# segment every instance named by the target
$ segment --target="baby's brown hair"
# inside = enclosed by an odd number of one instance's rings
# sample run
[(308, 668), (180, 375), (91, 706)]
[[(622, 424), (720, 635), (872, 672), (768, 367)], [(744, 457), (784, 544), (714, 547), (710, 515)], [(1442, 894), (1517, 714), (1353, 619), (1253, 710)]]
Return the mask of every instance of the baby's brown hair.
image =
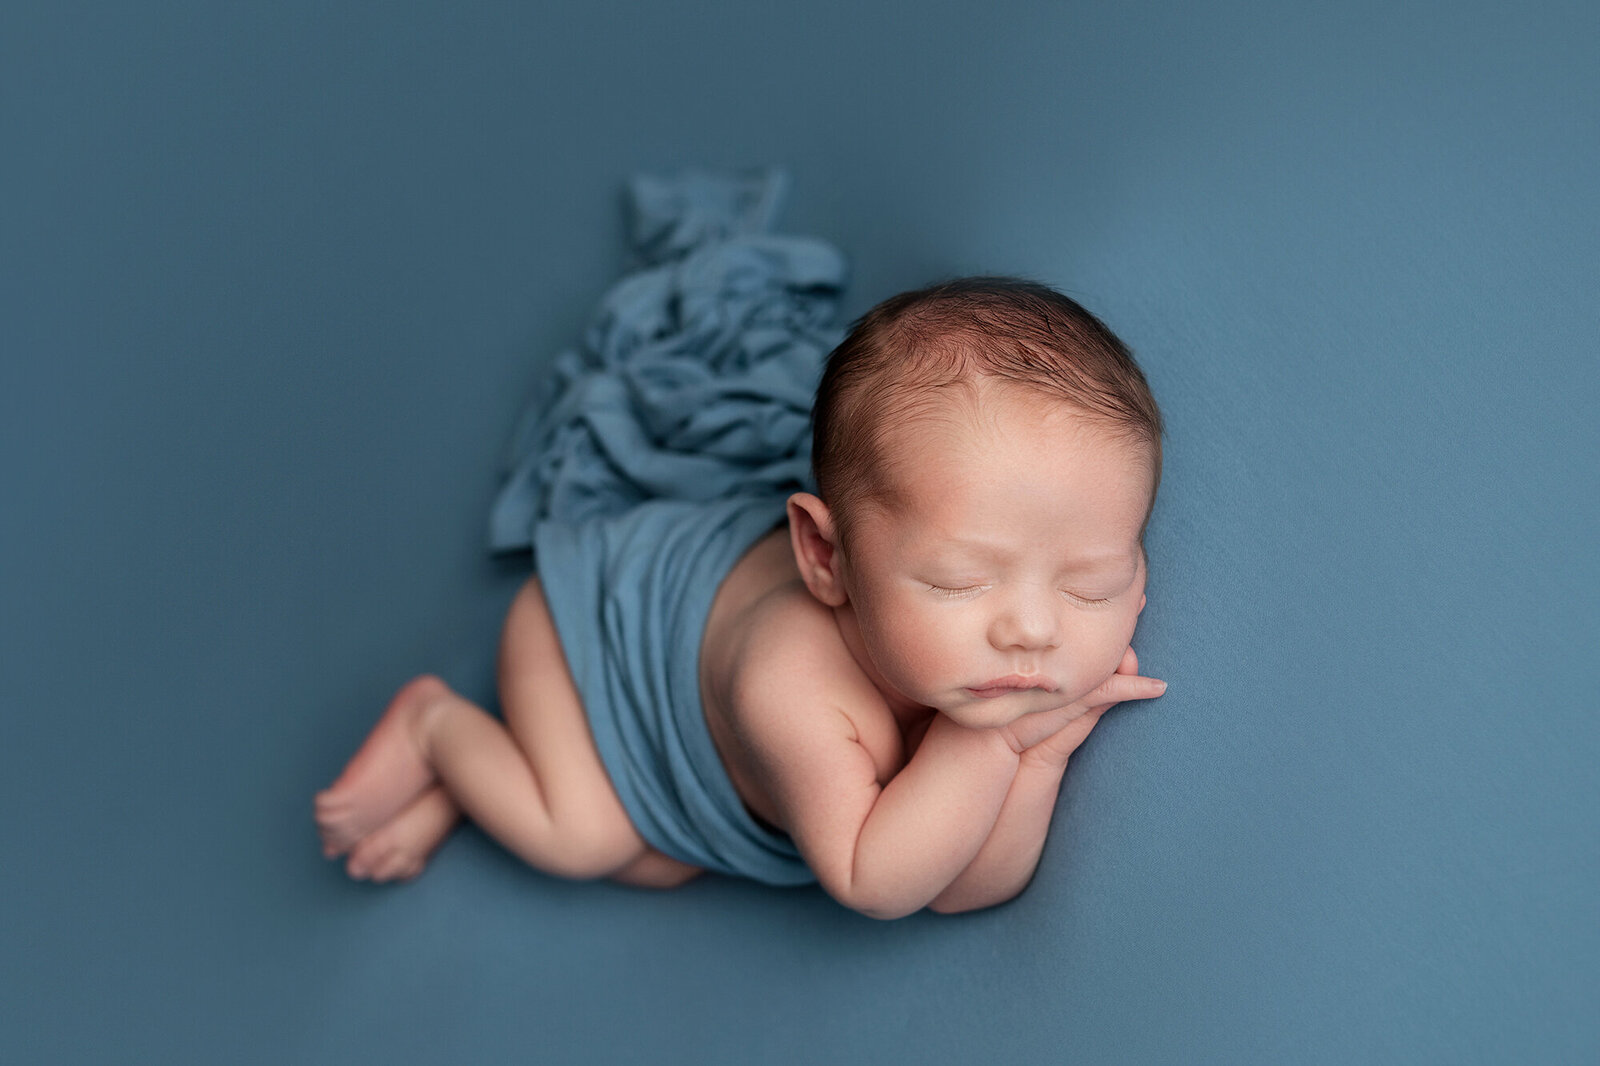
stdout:
[(886, 427), (949, 387), (987, 376), (1017, 384), (1068, 404), (1089, 417), (1149, 447), (1152, 464), (1152, 505), (1161, 470), (1162, 417), (1144, 376), (1127, 347), (1103, 323), (1071, 299), (1042, 284), (1013, 277), (972, 277), (953, 280), (889, 298), (862, 316), (827, 361), (813, 410), (813, 469), (821, 498), (830, 505), (840, 537), (847, 542), (853, 508), (884, 493), (882, 448)]

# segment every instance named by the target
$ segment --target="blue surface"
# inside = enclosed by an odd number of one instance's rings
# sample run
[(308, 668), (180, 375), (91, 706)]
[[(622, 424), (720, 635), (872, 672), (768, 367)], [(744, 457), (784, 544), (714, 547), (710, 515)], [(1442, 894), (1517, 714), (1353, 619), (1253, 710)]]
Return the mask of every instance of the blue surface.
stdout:
[[(335, 12), (316, 4), (11, 4), (0, 18), (0, 802), (4, 829), (0, 1058), (20, 1062), (1437, 1062), (1590, 1062), (1600, 1041), (1600, 702), (1593, 677), (1600, 636), (1600, 373), (1599, 10), (1589, 4), (1141, 5), (866, 3), (804, 5), (421, 2)], [(1111, 713), (1074, 760), (1037, 881), (1015, 904), (970, 917), (873, 924), (820, 896), (711, 878), (666, 895), (543, 879), (467, 830), (410, 887), (356, 887), (318, 857), (309, 809), (399, 682), (425, 668), (486, 696), (498, 623), (520, 575), (481, 551), (495, 463), (530, 387), (621, 269), (620, 182), (640, 167), (786, 165), (796, 182), (782, 228), (839, 242), (857, 265), (848, 311), (939, 275), (1029, 272), (1101, 313), (1140, 354), (1169, 418), (1167, 474), (1150, 533), (1151, 601), (1136, 642), (1144, 666), (1173, 685), (1162, 701)]]

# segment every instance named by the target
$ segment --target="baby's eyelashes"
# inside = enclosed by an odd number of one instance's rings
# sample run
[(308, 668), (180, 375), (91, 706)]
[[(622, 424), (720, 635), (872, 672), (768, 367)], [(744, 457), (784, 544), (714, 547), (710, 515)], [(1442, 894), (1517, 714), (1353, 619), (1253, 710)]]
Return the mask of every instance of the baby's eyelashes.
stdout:
[(928, 590), (944, 598), (959, 598), (971, 596), (986, 590), (989, 586), (981, 584), (973, 584), (954, 587), (950, 587), (929, 583)]
[[(956, 585), (943, 585), (931, 582), (926, 582), (927, 591), (943, 598), (954, 599), (973, 597), (991, 588), (991, 584), (979, 583), (971, 583)], [(1099, 597), (1090, 596), (1067, 589), (1058, 589), (1060, 593), (1075, 602), (1090, 606), (1103, 606), (1112, 602), (1115, 596)]]

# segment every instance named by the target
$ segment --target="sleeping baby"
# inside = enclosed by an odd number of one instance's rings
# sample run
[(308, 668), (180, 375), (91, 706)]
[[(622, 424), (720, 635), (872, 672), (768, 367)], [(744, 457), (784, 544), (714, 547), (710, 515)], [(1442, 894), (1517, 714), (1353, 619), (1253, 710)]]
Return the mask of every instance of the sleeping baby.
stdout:
[(1161, 470), (1160, 415), (1142, 374), (1121, 341), (1075, 302), (1042, 285), (1009, 278), (968, 278), (897, 296), (865, 314), (826, 359), (810, 428), (814, 491), (778, 491), (761, 482), (708, 499), (659, 496), (571, 522), (538, 521), (532, 539), (536, 571), (512, 601), (501, 641), (497, 719), (429, 675), (402, 686), (343, 772), (314, 804), (325, 855), (344, 857), (351, 877), (384, 881), (414, 877), (463, 814), (529, 864), (556, 876), (668, 888), (709, 870), (781, 885), (815, 882), (842, 904), (874, 918), (978, 909), (1015, 897), (1035, 871), (1069, 757), (1114, 703), (1159, 697), (1165, 683), (1141, 675), (1130, 641), (1146, 597), (1143, 540)]

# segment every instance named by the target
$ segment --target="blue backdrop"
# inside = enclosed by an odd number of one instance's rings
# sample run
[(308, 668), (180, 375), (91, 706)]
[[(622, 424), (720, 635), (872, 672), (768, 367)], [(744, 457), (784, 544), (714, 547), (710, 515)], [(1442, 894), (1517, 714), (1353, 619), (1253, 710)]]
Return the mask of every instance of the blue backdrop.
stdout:
[[(961, 3), (818, 0), (796, 7), (703, 2), (95, 3), (10, 4), (0, 16), (0, 816), (3, 820), (0, 1057), (13, 1062), (1588, 1062), (1600, 1044), (1600, 710), (1595, 667), (1600, 646), (1600, 313), (1600, 9), (1592, 4)], [(1098, 310), (1138, 351), (1169, 417), (1166, 478), (1150, 532), (1150, 601), (1135, 646), (1170, 694), (1111, 713), (1074, 760), (1036, 883), (1014, 904), (972, 916), (872, 923), (821, 896), (708, 878), (667, 895), (559, 882), (524, 869), (472, 829), (458, 833), (412, 886), (357, 886), (318, 856), (310, 808), (401, 680), (427, 668), (486, 698), (499, 619), (521, 574), (483, 552), (485, 515), (513, 415), (623, 265), (619, 187), (635, 169), (774, 164), (794, 175), (784, 229), (837, 241), (856, 263), (849, 312), (936, 277), (987, 270), (1036, 275)]]

